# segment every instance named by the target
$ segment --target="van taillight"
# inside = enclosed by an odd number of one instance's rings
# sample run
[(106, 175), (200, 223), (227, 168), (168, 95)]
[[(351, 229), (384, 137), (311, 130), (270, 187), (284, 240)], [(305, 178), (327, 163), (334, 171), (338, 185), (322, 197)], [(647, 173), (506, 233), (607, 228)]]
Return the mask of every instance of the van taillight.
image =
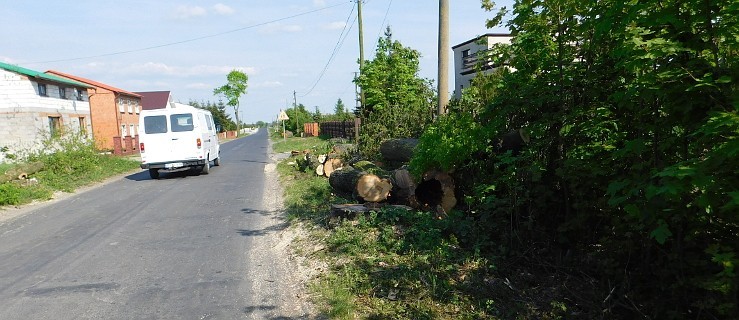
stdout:
[(202, 140), (199, 138), (197, 138), (197, 147), (200, 148), (202, 147)]
[(140, 143), (139, 150), (140, 148), (140, 152), (144, 152), (145, 148), (144, 147), (144, 143)]

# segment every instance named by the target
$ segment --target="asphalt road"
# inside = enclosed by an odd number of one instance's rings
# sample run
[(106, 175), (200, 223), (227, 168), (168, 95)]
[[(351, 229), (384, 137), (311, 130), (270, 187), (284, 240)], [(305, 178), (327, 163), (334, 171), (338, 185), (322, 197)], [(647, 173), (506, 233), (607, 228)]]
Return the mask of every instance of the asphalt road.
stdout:
[(259, 133), (221, 145), (221, 166), (211, 168), (210, 174), (163, 173), (159, 180), (151, 180), (145, 170), (49, 204), (0, 223), (0, 319), (300, 319), (306, 317), (306, 308), (298, 301), (299, 287), (290, 276), (292, 267), (285, 254), (287, 244), (282, 235), (287, 225), (279, 212), (275, 210), (278, 188), (269, 174), (274, 167), (268, 155), (269, 145), (264, 128)]

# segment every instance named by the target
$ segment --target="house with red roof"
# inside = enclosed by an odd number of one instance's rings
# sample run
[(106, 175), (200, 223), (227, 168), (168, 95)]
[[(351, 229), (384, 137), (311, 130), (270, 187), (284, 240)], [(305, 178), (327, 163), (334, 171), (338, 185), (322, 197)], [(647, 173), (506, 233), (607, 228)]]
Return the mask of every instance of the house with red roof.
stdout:
[(48, 70), (47, 74), (53, 75), (87, 84), (91, 87), (87, 90), (89, 98), (91, 119), (93, 135), (96, 147), (100, 150), (112, 151), (116, 154), (128, 154), (138, 152), (138, 143), (137, 143), (139, 116), (142, 104), (142, 96), (136, 93), (127, 91), (113, 86), (77, 76), (68, 74), (53, 70)]
[(172, 97), (170, 91), (152, 91), (148, 92), (135, 92), (142, 96), (142, 110), (147, 110), (167, 108), (169, 104), (174, 102)]
[(0, 62), (0, 151), (0, 162), (25, 153), (36, 151), (42, 148), (44, 140), (61, 134), (71, 132), (89, 136), (90, 132), (90, 104), (87, 90), (92, 87), (87, 84), (52, 74), (48, 74), (14, 65)]

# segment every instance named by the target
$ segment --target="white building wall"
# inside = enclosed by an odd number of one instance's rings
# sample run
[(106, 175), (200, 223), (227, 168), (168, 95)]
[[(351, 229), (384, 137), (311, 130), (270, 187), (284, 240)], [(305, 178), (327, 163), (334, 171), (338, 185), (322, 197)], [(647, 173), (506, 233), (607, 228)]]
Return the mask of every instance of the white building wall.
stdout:
[[(83, 101), (78, 101), (73, 93), (73, 87), (67, 87), (67, 99), (59, 99), (59, 85), (47, 83), (47, 98), (38, 95), (37, 83), (20, 74), (0, 69), (0, 148), (8, 147), (8, 153), (17, 154), (26, 154), (39, 149), (41, 140), (49, 136), (49, 117), (60, 117), (63, 127), (79, 132), (79, 118), (84, 116), (88, 136), (91, 131), (90, 109), (86, 90), (82, 89)], [(4, 153), (0, 153), (0, 163), (5, 158)]]
[[(469, 87), (472, 80), (476, 76), (477, 72), (465, 72), (463, 60), (463, 52), (468, 49), (470, 56), (477, 54), (480, 51), (488, 50), (496, 44), (510, 44), (512, 39), (511, 35), (487, 34), (466, 42), (453, 48), (454, 60), (455, 79), (454, 98), (457, 99), (461, 98), (462, 89)], [(480, 42), (483, 38), (486, 42), (480, 43)], [(491, 70), (485, 71), (490, 72)]]

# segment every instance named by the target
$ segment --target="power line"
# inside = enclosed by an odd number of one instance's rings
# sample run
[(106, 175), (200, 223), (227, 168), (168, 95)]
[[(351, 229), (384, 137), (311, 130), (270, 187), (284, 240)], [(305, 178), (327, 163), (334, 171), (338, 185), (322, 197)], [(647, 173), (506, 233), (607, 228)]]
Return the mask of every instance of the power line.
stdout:
[(137, 49), (127, 50), (97, 55), (73, 58), (44, 61), (32, 62), (25, 64), (35, 64), (74, 61), (88, 59), (111, 56), (119, 55), (143, 51), (176, 45), (224, 35), (257, 27), (294, 18), (329, 9), (347, 4), (346, 0), (345, 2), (330, 6), (309, 11), (300, 13), (293, 15), (247, 26), (222, 32), (211, 34), (189, 39), (173, 42), (147, 47)]
[(341, 32), (338, 40), (326, 64), (317, 79), (311, 87), (305, 94), (301, 95), (301, 98), (307, 96), (313, 91), (324, 75), (339, 49), (343, 45), (344, 41), (348, 35), (356, 21), (356, 17), (352, 22), (347, 31), (347, 26), (349, 21), (353, 15), (354, 9), (355, 7), (353, 6), (345, 22), (344, 27)]
[(381, 35), (384, 31), (385, 27), (385, 23), (387, 19), (392, 3), (392, 0), (390, 0), (383, 19), (381, 26), (380, 32), (378, 32), (377, 38), (380, 38)]

